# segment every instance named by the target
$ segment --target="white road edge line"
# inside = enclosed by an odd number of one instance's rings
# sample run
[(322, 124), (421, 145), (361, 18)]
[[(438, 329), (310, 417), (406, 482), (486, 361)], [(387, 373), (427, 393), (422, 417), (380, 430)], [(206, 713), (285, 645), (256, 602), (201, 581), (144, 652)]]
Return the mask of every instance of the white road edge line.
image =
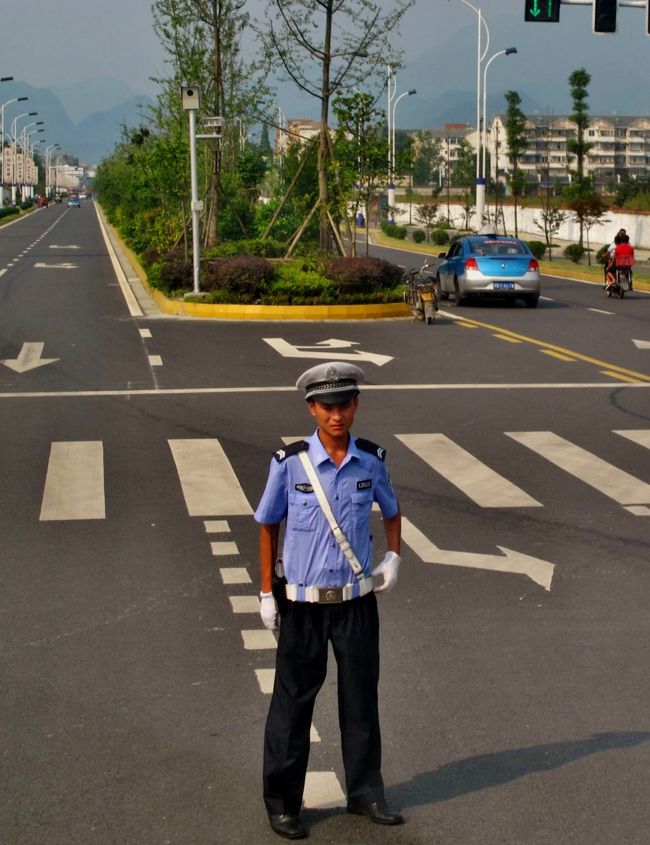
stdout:
[(119, 262), (98, 209), (95, 204), (95, 210), (104, 241), (117, 279), (125, 299), (130, 315), (134, 317), (142, 317), (144, 315), (128, 282), (125, 274)]

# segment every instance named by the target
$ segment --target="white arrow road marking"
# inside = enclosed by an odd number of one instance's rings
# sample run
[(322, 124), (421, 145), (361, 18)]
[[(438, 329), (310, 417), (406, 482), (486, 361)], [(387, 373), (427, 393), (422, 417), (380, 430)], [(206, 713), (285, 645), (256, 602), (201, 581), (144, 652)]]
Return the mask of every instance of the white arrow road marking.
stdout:
[(513, 573), (525, 575), (548, 591), (550, 591), (555, 566), (554, 564), (502, 546), (497, 546), (502, 555), (494, 555), (469, 552), (441, 550), (435, 545), (407, 519), (402, 518), (402, 540), (426, 563)]
[(51, 249), (78, 249), (82, 248), (80, 246), (75, 244), (67, 245), (57, 245), (53, 244), (48, 247)]
[(650, 341), (641, 340), (633, 339), (633, 343), (640, 349), (650, 349)]
[(42, 262), (38, 262), (34, 264), (34, 268), (44, 269), (42, 268), (51, 269), (76, 269), (79, 267), (76, 265), (71, 263), (51, 264), (46, 263)]
[(59, 358), (48, 359), (40, 358), (44, 347), (44, 342), (28, 342), (23, 344), (21, 350), (16, 359), (5, 359), (0, 361), (4, 365), (18, 373), (23, 373), (36, 368), (59, 361)]
[[(294, 346), (281, 338), (264, 338), (262, 339), (283, 357), (327, 359), (332, 357), (330, 353), (331, 349), (348, 348), (352, 342), (346, 341), (337, 341), (339, 346), (333, 346), (331, 341), (327, 341), (328, 347), (300, 346)], [(337, 352), (335, 358), (339, 360), (367, 361), (378, 366), (382, 366), (392, 360), (392, 357), (376, 353), (364, 352), (360, 350), (355, 350), (351, 352)]]

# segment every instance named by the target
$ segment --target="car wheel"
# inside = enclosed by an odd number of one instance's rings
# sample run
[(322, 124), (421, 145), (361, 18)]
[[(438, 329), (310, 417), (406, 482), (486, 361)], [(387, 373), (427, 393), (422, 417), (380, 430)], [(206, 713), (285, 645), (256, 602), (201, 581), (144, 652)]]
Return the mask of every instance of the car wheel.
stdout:
[(536, 308), (538, 304), (539, 297), (534, 296), (530, 296), (525, 299), (525, 303), (527, 308)]
[(466, 297), (461, 294), (457, 278), (454, 278), (454, 304), (457, 306), (461, 306), (466, 302)]

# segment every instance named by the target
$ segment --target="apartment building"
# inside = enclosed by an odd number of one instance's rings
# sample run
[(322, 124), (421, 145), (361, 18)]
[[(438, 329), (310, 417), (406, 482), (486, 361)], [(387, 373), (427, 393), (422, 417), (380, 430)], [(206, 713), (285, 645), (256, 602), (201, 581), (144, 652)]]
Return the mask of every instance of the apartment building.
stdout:
[[(624, 179), (650, 176), (650, 116), (591, 116), (584, 140), (592, 145), (585, 158), (585, 173), (593, 178), (598, 187)], [(527, 115), (525, 130), (528, 147), (520, 158), (519, 165), (528, 183), (566, 185), (571, 179), (570, 170), (575, 168), (575, 157), (567, 154), (567, 140), (578, 137), (576, 125), (569, 116)], [(490, 178), (504, 179), (512, 166), (508, 155), (506, 116), (499, 114), (494, 117), (488, 133), (487, 147), (491, 163)]]

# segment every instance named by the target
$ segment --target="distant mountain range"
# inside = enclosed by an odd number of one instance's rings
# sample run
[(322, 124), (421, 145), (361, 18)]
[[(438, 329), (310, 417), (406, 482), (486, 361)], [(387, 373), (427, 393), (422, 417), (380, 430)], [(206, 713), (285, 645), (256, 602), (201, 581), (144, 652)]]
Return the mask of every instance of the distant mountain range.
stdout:
[(42, 138), (47, 142), (40, 149), (57, 142), (62, 151), (78, 158), (81, 164), (95, 165), (110, 154), (122, 138), (123, 125), (130, 127), (139, 126), (153, 101), (148, 95), (137, 95), (117, 80), (100, 79), (86, 81), (78, 85), (58, 90), (34, 87), (25, 82), (17, 81), (3, 83), (2, 90), (3, 103), (16, 97), (28, 97), (27, 101), (13, 103), (5, 108), (5, 131), (9, 133), (14, 117), (27, 112), (38, 112), (35, 116), (21, 118), (17, 126), (18, 131), (27, 124), (36, 121), (43, 121), (43, 127), (33, 126), (29, 130), (38, 130), (31, 135), (32, 143)]

